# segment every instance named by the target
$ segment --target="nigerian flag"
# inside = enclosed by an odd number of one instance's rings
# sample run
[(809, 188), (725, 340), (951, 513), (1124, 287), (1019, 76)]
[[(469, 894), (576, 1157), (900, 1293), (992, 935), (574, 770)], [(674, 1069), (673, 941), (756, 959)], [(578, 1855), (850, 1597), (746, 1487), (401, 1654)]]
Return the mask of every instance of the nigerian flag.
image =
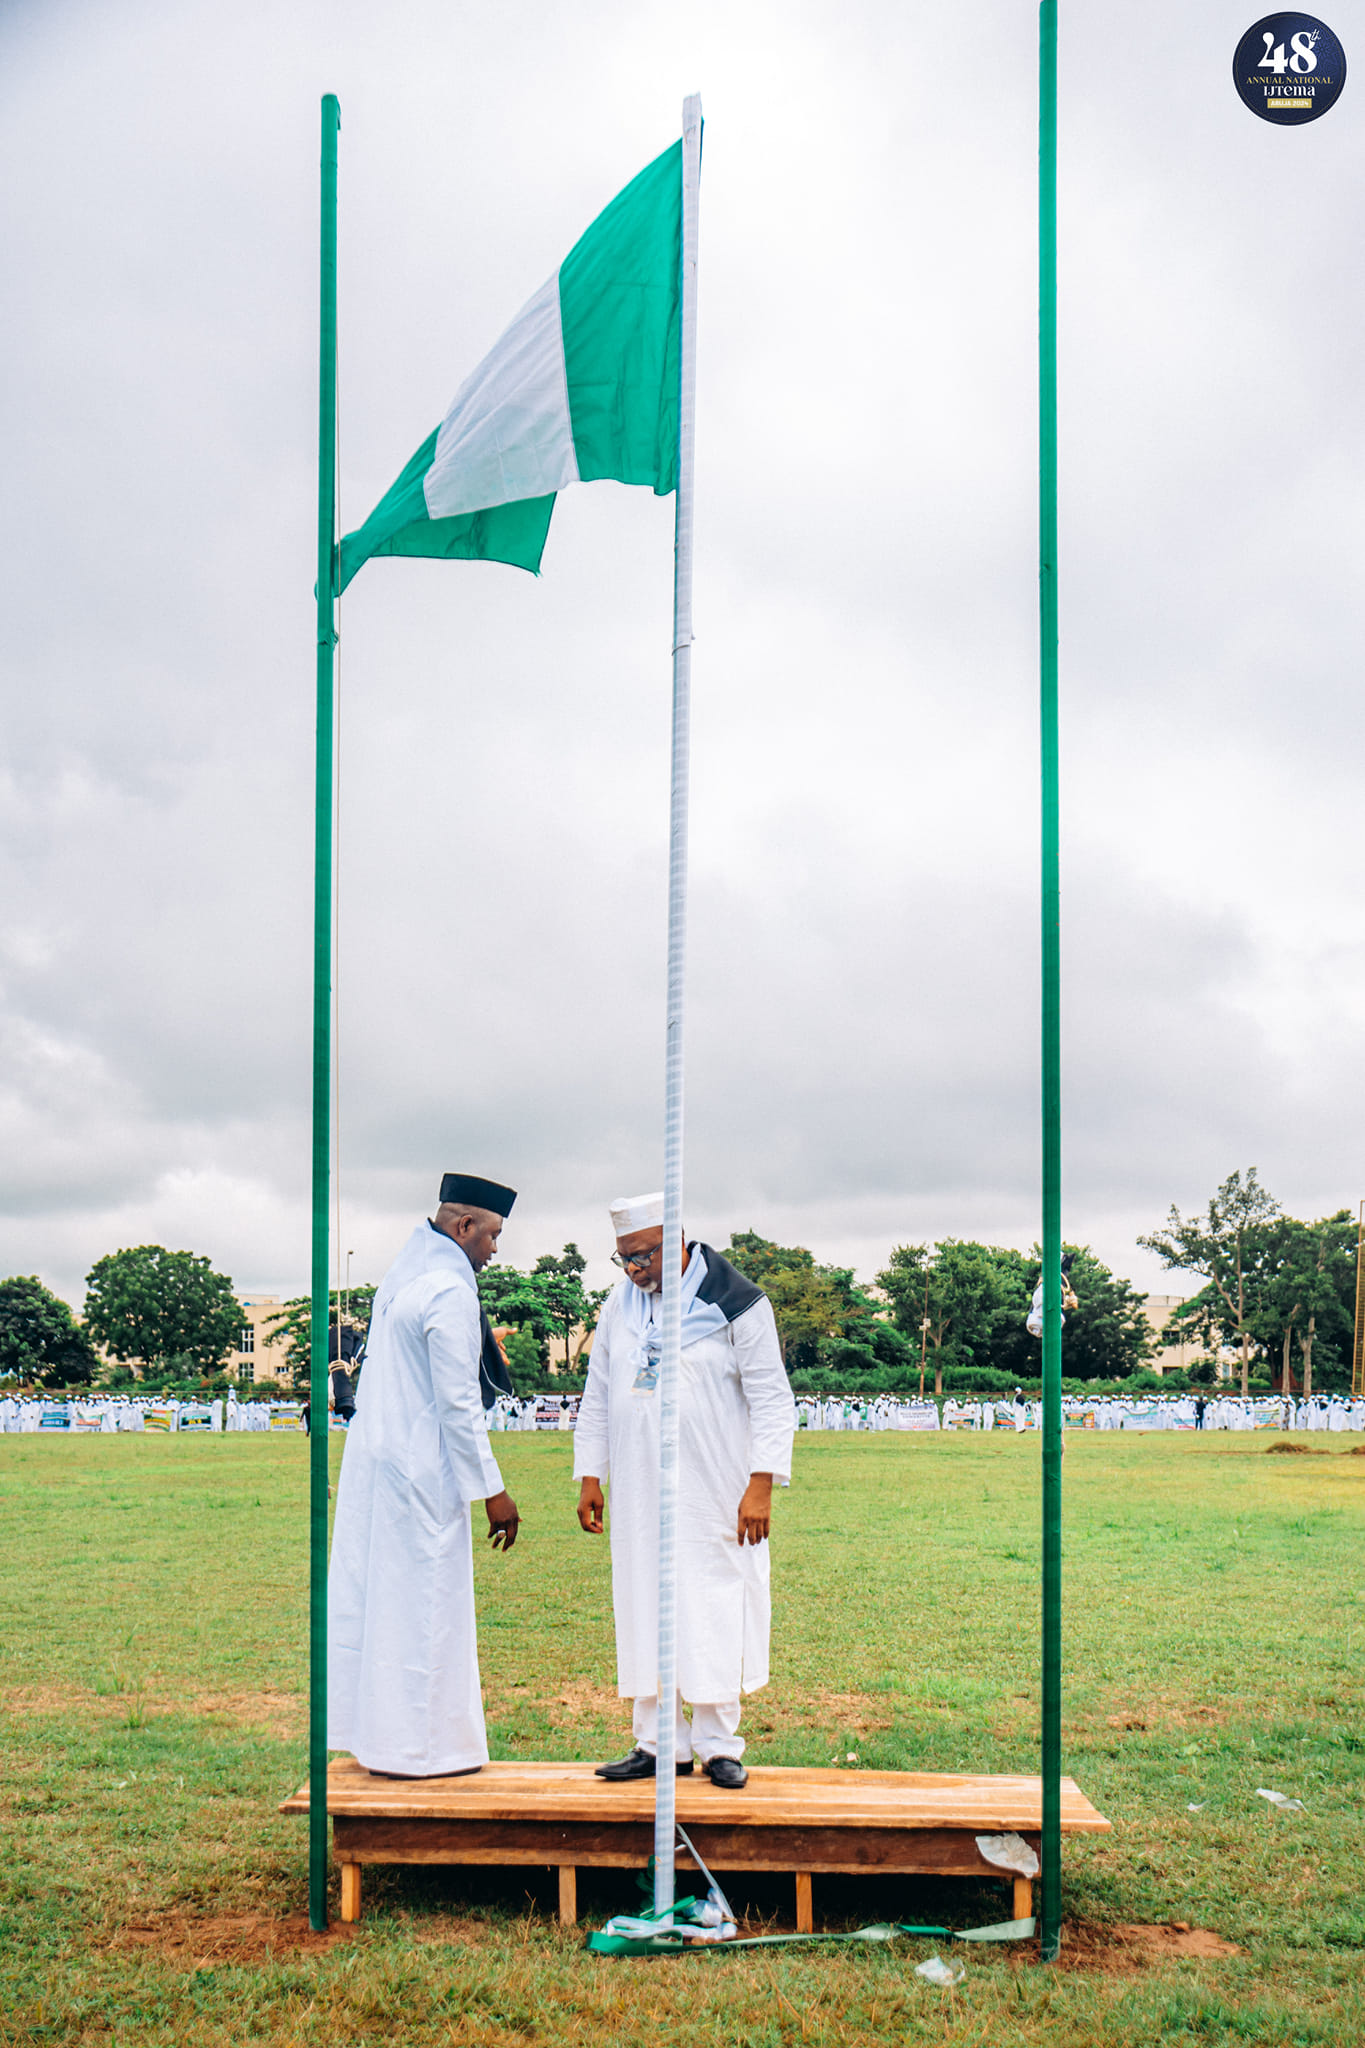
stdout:
[(494, 560), (538, 571), (557, 491), (572, 482), (605, 479), (650, 486), (660, 496), (676, 489), (679, 409), (679, 324), (682, 146), (679, 142), (654, 161), (609, 204), (460, 388), (443, 422), (419, 449), (362, 527), (339, 543), (338, 595), (371, 556), (398, 555)]

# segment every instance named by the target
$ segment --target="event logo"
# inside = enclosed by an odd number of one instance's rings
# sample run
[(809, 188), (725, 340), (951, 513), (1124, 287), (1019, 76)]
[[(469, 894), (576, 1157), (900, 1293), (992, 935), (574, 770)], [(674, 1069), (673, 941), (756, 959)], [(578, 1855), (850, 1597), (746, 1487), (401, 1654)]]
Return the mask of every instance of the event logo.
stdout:
[(1313, 15), (1287, 11), (1264, 17), (1244, 34), (1234, 56), (1234, 83), (1244, 104), (1260, 118), (1279, 125), (1300, 126), (1321, 116), (1335, 104), (1345, 82), (1346, 65), (1342, 46), (1332, 31)]

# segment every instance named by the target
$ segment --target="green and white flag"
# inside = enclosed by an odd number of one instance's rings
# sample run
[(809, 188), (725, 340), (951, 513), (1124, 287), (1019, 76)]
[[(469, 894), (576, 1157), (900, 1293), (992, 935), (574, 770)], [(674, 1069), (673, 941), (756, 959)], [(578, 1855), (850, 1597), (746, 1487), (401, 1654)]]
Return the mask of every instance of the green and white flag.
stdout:
[(441, 426), (424, 442), (362, 527), (339, 543), (337, 594), (371, 556), (398, 555), (497, 560), (535, 572), (539, 568), (556, 493), (569, 483), (605, 479), (650, 486), (661, 496), (676, 489), (678, 457), (682, 146), (679, 142), (654, 161), (610, 203), (459, 390)]

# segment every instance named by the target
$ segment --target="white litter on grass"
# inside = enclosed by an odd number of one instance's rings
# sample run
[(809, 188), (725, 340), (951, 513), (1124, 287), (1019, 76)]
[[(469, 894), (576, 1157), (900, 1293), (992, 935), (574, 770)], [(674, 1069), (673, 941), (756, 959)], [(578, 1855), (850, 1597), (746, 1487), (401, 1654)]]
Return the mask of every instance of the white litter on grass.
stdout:
[(1205, 1808), (1207, 1802), (1200, 1802), (1196, 1803), (1189, 1803), (1186, 1810), (1191, 1813), (1195, 1813), (1202, 1812)]
[(915, 1974), (932, 1984), (945, 1988), (950, 1988), (961, 1982), (965, 1975), (965, 1967), (960, 1966), (955, 1969), (945, 1963), (937, 1954), (916, 1965)]
[(1299, 1812), (1305, 1810), (1302, 1800), (1290, 1798), (1277, 1791), (1265, 1788), (1257, 1788), (1257, 1795), (1281, 1810), (1288, 1812)]
[(966, 1968), (959, 1963), (956, 1970), (939, 1956), (925, 1956), (925, 1961), (915, 1963), (915, 1976), (922, 1976), (927, 1985), (941, 1985), (944, 1991), (952, 1991), (953, 1985), (959, 1985), (966, 1974)]
[(976, 1845), (983, 1858), (995, 1867), (1008, 1870), (1021, 1877), (1031, 1879), (1037, 1875), (1040, 1867), (1038, 1856), (1031, 1846), (1016, 1832), (994, 1835), (980, 1835), (976, 1837)]

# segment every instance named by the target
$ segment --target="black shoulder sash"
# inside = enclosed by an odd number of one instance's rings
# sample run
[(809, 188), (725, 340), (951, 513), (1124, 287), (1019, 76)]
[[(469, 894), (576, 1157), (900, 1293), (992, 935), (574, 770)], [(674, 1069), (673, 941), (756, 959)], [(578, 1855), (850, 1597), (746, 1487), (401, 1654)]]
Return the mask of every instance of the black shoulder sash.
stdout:
[(481, 1343), (480, 1366), (480, 1382), (482, 1402), (485, 1410), (493, 1408), (499, 1395), (513, 1396), (514, 1389), (509, 1372), (486, 1312), (480, 1308)]
[(763, 1291), (718, 1252), (703, 1242), (694, 1247), (701, 1251), (706, 1261), (706, 1272), (697, 1290), (697, 1298), (719, 1309), (728, 1323), (732, 1323), (757, 1302), (764, 1298)]

